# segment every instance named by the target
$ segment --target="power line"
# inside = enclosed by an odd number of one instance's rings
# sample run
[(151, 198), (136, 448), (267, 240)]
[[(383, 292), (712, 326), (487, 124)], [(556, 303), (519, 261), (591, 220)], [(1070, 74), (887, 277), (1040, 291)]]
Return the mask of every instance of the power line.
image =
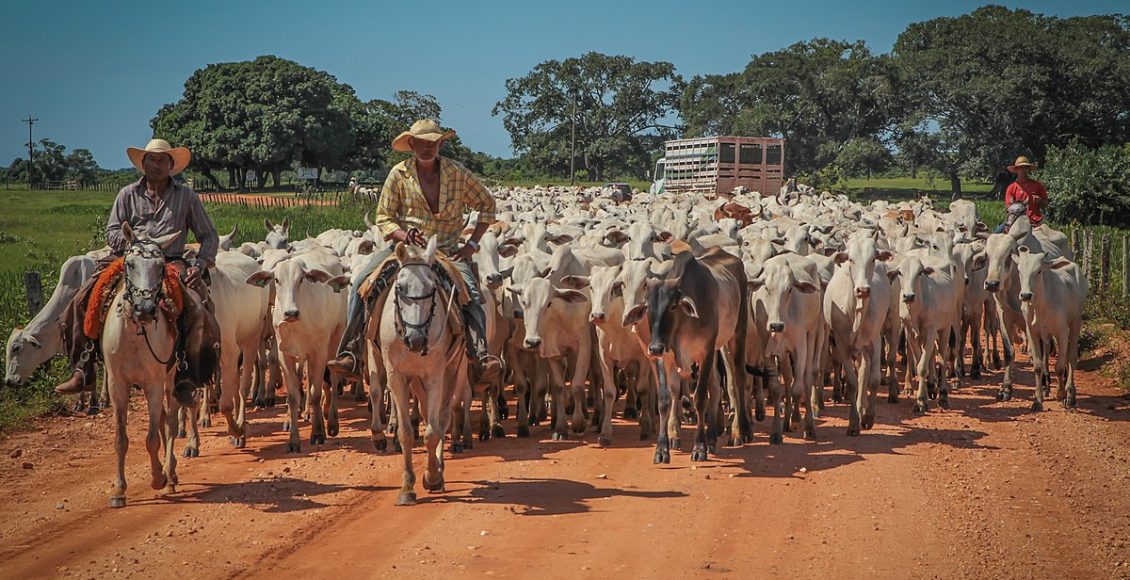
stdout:
[(34, 144), (32, 134), (32, 125), (40, 119), (34, 118), (29, 114), (28, 118), (21, 121), (28, 124), (29, 137), (27, 142), (28, 152), (28, 184), (29, 192), (32, 188), (33, 153), (33, 146)]

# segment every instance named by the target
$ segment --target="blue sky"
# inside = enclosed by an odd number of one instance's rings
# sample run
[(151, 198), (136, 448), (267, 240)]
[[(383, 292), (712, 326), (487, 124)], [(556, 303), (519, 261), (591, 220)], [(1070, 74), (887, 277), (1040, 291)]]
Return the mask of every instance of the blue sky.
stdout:
[[(579, 0), (560, 2), (447, 1), (411, 2), (266, 1), (122, 2), (19, 0), (5, 3), (3, 33), (0, 44), (0, 162), (5, 166), (15, 157), (26, 156), (27, 125), (19, 121), (30, 114), (40, 119), (34, 126), (36, 140), (45, 136), (69, 148), (89, 148), (103, 168), (128, 167), (124, 148), (143, 145), (151, 136), (148, 122), (161, 105), (180, 99), (184, 82), (193, 71), (210, 63), (246, 60), (269, 53), (329, 72), (354, 87), (360, 99), (385, 98), (402, 89), (434, 94), (444, 108), (443, 123), (457, 130), (470, 148), (509, 157), (510, 141), (500, 119), (489, 112), (504, 95), (506, 79), (524, 76), (538, 63), (593, 51), (671, 62), (682, 76), (740, 71), (752, 56), (816, 37), (865, 41), (874, 52), (886, 52), (909, 23), (970, 12), (983, 3), (962, 1), (927, 2), (877, 1), (698, 2)], [(1089, 0), (1063, 2), (1039, 0), (1010, 6), (1063, 17), (1128, 11), (1125, 2)]]

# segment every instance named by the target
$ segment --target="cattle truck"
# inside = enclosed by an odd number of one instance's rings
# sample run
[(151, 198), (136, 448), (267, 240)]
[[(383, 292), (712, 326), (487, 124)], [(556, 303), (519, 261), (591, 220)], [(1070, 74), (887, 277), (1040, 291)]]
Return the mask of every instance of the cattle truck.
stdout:
[(764, 193), (777, 192), (784, 182), (784, 138), (723, 136), (672, 140), (665, 143), (664, 156), (656, 162), (650, 189), (652, 193), (671, 192), (675, 193), (699, 191), (711, 193), (728, 192), (739, 186)]

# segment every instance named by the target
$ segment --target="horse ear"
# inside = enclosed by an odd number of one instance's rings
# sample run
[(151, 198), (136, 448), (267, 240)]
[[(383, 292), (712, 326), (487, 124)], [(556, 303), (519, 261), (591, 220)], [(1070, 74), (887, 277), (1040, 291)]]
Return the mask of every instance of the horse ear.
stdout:
[(135, 239), (135, 235), (132, 228), (128, 222), (124, 222), (121, 227), (121, 229), (124, 239), (129, 243), (133, 243)]
[(404, 242), (397, 242), (394, 253), (398, 261), (402, 263), (406, 262), (407, 256), (407, 252), (406, 247)]
[(433, 234), (429, 239), (428, 243), (426, 247), (424, 257), (427, 262), (430, 263), (434, 262), (438, 244), (437, 236)]
[(181, 232), (182, 231), (178, 230), (174, 232), (151, 240), (159, 245), (162, 249), (166, 249), (170, 245), (180, 236)]

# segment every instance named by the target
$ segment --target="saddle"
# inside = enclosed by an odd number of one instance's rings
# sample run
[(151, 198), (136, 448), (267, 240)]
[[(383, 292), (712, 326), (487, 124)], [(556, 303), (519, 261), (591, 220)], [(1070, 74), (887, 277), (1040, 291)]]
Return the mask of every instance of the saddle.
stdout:
[[(391, 255), (379, 265), (359, 287), (358, 294), (366, 306), (367, 319), (371, 318), (372, 313), (381, 311), (389, 288), (393, 283), (401, 265), (395, 255)], [(470, 301), (470, 293), (458, 271), (454, 267), (450, 259), (441, 254), (437, 254), (433, 270), (437, 275), (443, 292), (449, 296), (453, 292), (457, 293), (456, 301), (460, 309), (454, 309), (448, 313), (449, 318), (448, 323), (458, 336), (463, 333), (463, 323), (458, 313), (461, 308)], [(364, 334), (372, 339), (376, 333), (377, 325), (371, 325)], [(447, 300), (443, 299), (445, 308)]]
[[(114, 297), (123, 284), (124, 270), (124, 258), (118, 258), (100, 272), (91, 292), (83, 319), (83, 334), (90, 339), (98, 339), (101, 335), (109, 309)], [(176, 321), (184, 310), (184, 289), (179, 277), (177, 269), (171, 264), (166, 264), (163, 282), (163, 296), (159, 303), (160, 309), (168, 321)]]

